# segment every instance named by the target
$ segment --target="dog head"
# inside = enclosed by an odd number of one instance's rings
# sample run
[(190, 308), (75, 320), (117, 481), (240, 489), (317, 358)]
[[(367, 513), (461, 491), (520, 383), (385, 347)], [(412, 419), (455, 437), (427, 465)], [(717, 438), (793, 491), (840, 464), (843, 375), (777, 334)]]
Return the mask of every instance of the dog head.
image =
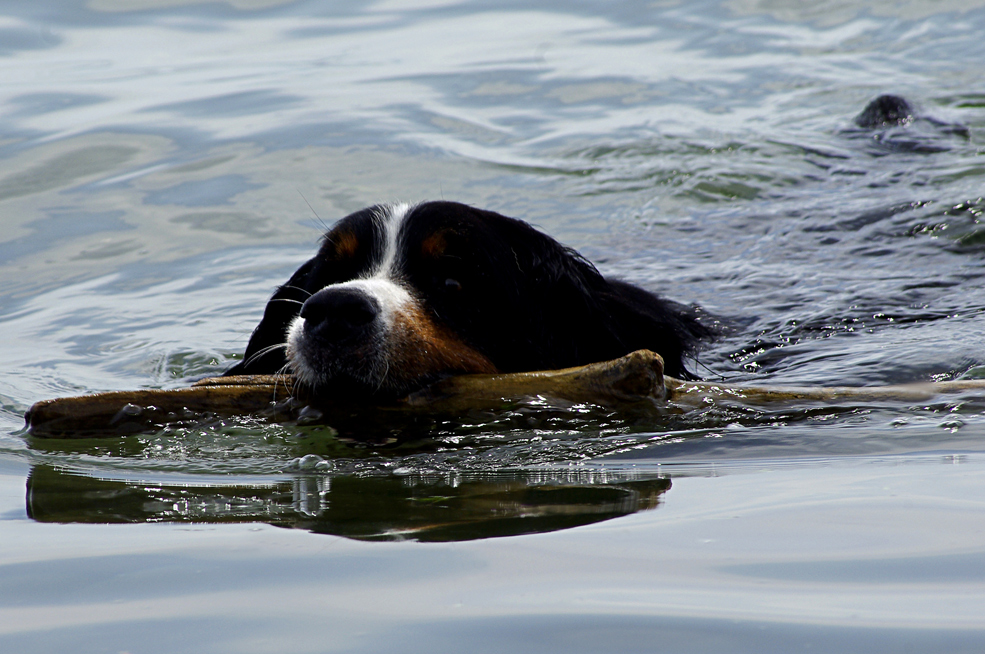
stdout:
[(668, 374), (683, 374), (682, 358), (706, 332), (689, 311), (627, 284), (604, 279), (587, 260), (522, 221), (452, 202), (432, 202), (416, 205), (377, 205), (345, 217), (328, 232), (316, 256), (302, 266), (268, 303), (263, 319), (252, 336), (245, 358), (229, 374), (268, 373), (290, 368), (308, 386), (403, 394), (448, 374), (507, 372), (564, 367), (612, 358), (646, 346), (667, 358)]

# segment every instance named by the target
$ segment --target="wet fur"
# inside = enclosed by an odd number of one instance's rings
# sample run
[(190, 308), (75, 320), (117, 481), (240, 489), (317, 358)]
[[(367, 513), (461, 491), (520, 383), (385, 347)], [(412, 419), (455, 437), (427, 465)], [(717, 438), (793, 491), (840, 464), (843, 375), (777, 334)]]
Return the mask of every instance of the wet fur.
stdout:
[(664, 356), (667, 375), (691, 378), (683, 363), (713, 331), (698, 321), (694, 311), (627, 283), (603, 277), (588, 260), (522, 221), (453, 202), (431, 202), (418, 205), (378, 205), (342, 218), (326, 236), (318, 253), (275, 292), (250, 340), (243, 360), (226, 374), (268, 374), (291, 370), (310, 386), (368, 393), (405, 394), (450, 373), (514, 372), (568, 367), (616, 358), (638, 349), (650, 349)]

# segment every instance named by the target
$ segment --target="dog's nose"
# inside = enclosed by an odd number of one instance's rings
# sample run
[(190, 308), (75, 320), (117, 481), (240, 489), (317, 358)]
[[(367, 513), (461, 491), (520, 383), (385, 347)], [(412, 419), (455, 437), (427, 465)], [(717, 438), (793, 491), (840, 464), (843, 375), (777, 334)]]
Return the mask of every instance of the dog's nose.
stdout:
[(340, 340), (357, 334), (376, 319), (380, 312), (379, 304), (375, 299), (358, 290), (342, 288), (338, 289), (326, 288), (309, 297), (300, 310), (300, 315), (305, 321), (305, 330), (322, 339)]

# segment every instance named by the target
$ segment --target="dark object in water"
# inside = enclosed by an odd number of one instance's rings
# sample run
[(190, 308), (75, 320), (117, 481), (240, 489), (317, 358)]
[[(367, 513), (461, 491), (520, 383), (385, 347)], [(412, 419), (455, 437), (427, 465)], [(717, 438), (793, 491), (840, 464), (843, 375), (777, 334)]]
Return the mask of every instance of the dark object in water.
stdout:
[(970, 136), (969, 128), (959, 123), (947, 122), (924, 114), (916, 109), (911, 103), (899, 96), (886, 94), (875, 98), (853, 119), (854, 127), (842, 131), (845, 135), (855, 138), (863, 138), (871, 155), (880, 156), (895, 152), (909, 152), (925, 154), (948, 151), (955, 146), (955, 137), (961, 141), (967, 141)]
[(886, 94), (878, 97), (870, 102), (865, 108), (854, 120), (855, 124), (862, 128), (869, 129), (875, 129), (893, 126), (905, 125), (912, 121), (914, 116), (914, 111), (910, 104), (903, 98), (899, 96)]

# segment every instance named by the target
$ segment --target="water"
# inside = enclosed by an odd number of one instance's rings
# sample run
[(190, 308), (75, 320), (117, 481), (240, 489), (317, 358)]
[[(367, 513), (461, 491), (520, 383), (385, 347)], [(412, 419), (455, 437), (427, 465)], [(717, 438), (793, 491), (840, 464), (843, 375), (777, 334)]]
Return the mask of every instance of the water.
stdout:
[[(270, 292), (313, 252), (320, 231), (344, 214), (380, 201), (452, 198), (529, 220), (589, 256), (602, 270), (702, 308), (728, 329), (694, 366), (704, 378), (777, 384), (861, 385), (983, 377), (985, 111), (984, 3), (696, 2), (685, 3), (267, 2), (190, 3), (25, 2), (0, 9), (0, 358), (0, 645), (4, 651), (387, 651), (400, 650), (633, 651), (980, 651), (985, 647), (984, 400), (968, 393), (925, 403), (887, 402), (834, 406), (714, 407), (684, 415), (530, 403), (426, 424), (412, 442), (365, 444), (322, 427), (272, 424), (250, 417), (116, 439), (37, 441), (21, 432), (23, 411), (40, 398), (118, 389), (176, 387), (227, 368), (241, 352)], [(882, 92), (903, 95), (921, 116), (907, 127), (862, 131), (852, 118)]]

